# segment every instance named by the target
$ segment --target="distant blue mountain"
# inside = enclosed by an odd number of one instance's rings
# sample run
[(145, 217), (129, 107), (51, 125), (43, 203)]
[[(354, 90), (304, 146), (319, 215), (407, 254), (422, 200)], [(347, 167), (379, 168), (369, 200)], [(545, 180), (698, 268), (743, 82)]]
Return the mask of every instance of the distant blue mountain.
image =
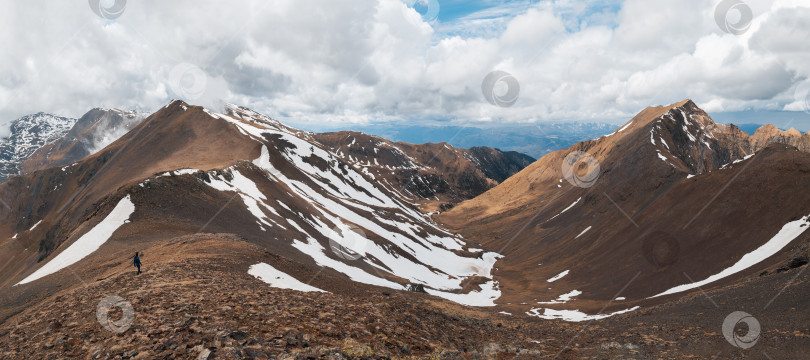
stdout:
[(792, 127), (802, 132), (810, 131), (810, 114), (803, 112), (773, 111), (744, 111), (742, 112), (723, 112), (710, 114), (713, 120), (718, 123), (727, 124), (732, 123), (738, 126), (742, 130), (750, 134), (763, 125), (768, 124), (772, 124), (783, 131)]

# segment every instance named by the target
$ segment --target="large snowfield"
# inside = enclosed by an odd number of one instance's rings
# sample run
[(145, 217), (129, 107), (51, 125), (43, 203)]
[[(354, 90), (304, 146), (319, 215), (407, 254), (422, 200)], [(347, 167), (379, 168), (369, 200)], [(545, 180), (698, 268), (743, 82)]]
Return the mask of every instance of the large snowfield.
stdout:
[(126, 223), (131, 215), (135, 211), (135, 207), (131, 200), (129, 194), (117, 203), (117, 206), (102, 221), (63, 251), (43, 266), (15, 285), (25, 284), (39, 279), (43, 277), (57, 272), (81, 260), (95, 251), (105, 243), (119, 227)]
[(654, 296), (652, 298), (681, 292), (697, 288), (732, 275), (740, 272), (763, 261), (781, 250), (810, 227), (810, 214), (798, 220), (790, 222), (784, 225), (780, 231), (765, 244), (751, 252), (745, 255), (732, 266), (724, 270), (701, 281), (677, 286)]

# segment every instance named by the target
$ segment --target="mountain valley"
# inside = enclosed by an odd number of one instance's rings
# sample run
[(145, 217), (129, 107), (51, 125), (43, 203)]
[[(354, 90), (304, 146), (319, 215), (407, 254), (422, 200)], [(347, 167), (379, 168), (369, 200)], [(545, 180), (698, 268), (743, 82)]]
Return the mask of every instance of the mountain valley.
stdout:
[[(482, 147), (462, 149), (445, 144), (407, 144), (357, 132), (309, 133), (239, 105), (227, 105), (221, 113), (175, 100), (147, 117), (118, 111), (93, 110), (23, 158), (20, 174), (0, 184), (3, 217), (0, 221), (0, 339), (5, 345), (2, 357), (181, 358), (683, 358), (797, 357), (808, 346), (806, 268), (810, 247), (810, 196), (804, 189), (810, 181), (809, 135), (764, 126), (751, 136), (732, 125), (717, 124), (691, 100), (646, 109), (611, 134), (550, 153), (537, 160), (523, 154)], [(735, 311), (749, 311), (763, 324), (758, 346), (748, 350), (729, 345), (721, 330), (725, 317)], [(144, 272), (136, 276), (130, 258), (139, 251)], [(98, 136), (111, 127), (126, 129), (111, 137)]]

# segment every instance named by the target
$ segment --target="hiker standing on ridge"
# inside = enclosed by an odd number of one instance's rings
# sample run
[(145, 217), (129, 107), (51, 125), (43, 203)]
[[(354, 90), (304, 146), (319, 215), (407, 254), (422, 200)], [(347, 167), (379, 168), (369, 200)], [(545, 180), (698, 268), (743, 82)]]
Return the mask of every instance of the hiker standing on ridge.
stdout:
[(141, 272), (140, 268), (141, 266), (141, 261), (140, 261), (138, 252), (137, 251), (133, 259), (133, 264), (136, 268), (137, 266), (137, 274), (140, 274)]

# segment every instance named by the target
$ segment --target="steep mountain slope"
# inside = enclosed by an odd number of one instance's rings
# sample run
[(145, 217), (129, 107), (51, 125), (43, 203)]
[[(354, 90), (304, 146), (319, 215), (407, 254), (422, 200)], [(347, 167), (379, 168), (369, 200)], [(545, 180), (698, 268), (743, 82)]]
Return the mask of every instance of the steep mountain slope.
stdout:
[[(576, 309), (593, 314), (608, 304), (607, 312), (643, 306), (662, 301), (652, 296), (697, 291), (690, 283), (706, 287), (728, 284), (784, 262), (786, 255), (807, 240), (808, 192), (800, 191), (802, 184), (810, 184), (810, 155), (784, 143), (801, 137), (778, 134), (747, 136), (734, 127), (717, 125), (692, 102), (688, 100), (668, 106), (648, 108), (614, 133), (546, 156), (488, 192), (438, 216), (439, 221), (490, 250), (504, 255), (495, 274), (503, 292), (502, 303), (535, 302), (512, 309), (543, 317), (587, 318), (584, 314), (570, 311)], [(621, 301), (608, 302), (619, 296)]]
[(75, 122), (71, 129), (56, 140), (41, 147), (24, 159), (19, 167), (23, 173), (29, 173), (34, 171), (67, 164), (84, 158), (102, 149), (125, 134), (146, 117), (146, 115), (132, 111), (123, 111), (115, 109), (103, 109), (97, 108), (91, 110)]
[[(771, 144), (758, 143), (717, 125), (691, 101), (647, 109), (613, 134), (548, 155), (479, 196), (431, 218), (418, 207), (472, 193), (468, 184), (494, 183), (520, 164), (507, 153), (483, 149), (462, 150), (439, 144), (407, 145), (353, 133), (312, 134), (300, 131), (246, 108), (229, 105), (223, 115), (175, 100), (104, 149), (70, 165), (34, 171), (0, 184), (0, 197), (9, 205), (0, 209), (0, 339), (3, 356), (129, 358), (327, 357), (506, 358), (738, 358), (749, 355), (727, 344), (719, 329), (727, 310), (748, 309), (751, 300), (774, 305), (760, 311), (772, 340), (758, 347), (779, 358), (796, 357), (795, 344), (807, 346), (807, 315), (799, 310), (808, 303), (799, 261), (810, 249), (810, 194), (802, 190), (810, 181), (810, 155), (784, 143), (793, 136), (769, 135)], [(417, 195), (403, 185), (412, 175), (421, 179), (435, 174), (456, 190)], [(145, 273), (135, 276), (130, 261), (139, 250)], [(577, 150), (592, 154), (600, 164), (569, 158)], [(603, 319), (598, 325), (545, 320), (560, 318), (570, 320)], [(800, 286), (778, 289), (786, 281)], [(118, 311), (103, 312), (111, 302)]]
[(64, 136), (77, 120), (40, 112), (40, 113), (25, 116), (12, 122), (9, 136), (0, 140), (0, 183), (20, 173), (20, 164), (39, 148)]
[[(58, 249), (62, 250), (101, 220), (100, 216), (113, 208), (124, 196), (121, 191), (161, 172), (186, 167), (213, 169), (231, 166), (241, 159), (250, 159), (259, 156), (260, 146), (243, 141), (244, 136), (233, 126), (223, 121), (216, 121), (204, 111), (187, 112), (188, 106), (178, 103), (174, 106), (165, 108), (145, 120), (133, 131), (128, 133), (105, 149), (71, 165), (41, 170), (11, 179), (0, 186), (0, 196), (8, 205), (1, 209), (3, 216), (0, 226), (4, 241), (0, 246), (0, 258), (7, 263), (0, 273), (0, 284), (13, 285), (14, 277), (42, 265), (42, 261)], [(153, 203), (162, 204), (165, 199), (156, 199)], [(184, 196), (175, 192), (173, 196)]]
[(457, 149), (445, 143), (431, 144), (421, 144), (395, 143), (378, 137), (356, 132), (338, 132), (334, 133), (312, 134), (316, 140), (330, 148), (338, 155), (346, 159), (353, 165), (360, 167), (363, 172), (371, 176), (375, 181), (387, 183), (408, 196), (415, 202), (422, 202), (426, 200), (436, 200), (435, 204), (447, 208), (454, 203), (474, 197), (480, 194), (521, 170), (534, 161), (531, 157), (514, 152), (503, 152), (499, 150), (485, 147), (474, 147), (470, 149)]
[(230, 115), (217, 114), (176, 101), (154, 114), (108, 148), (73, 165), (40, 171), (12, 180), (0, 187), (0, 195), (24, 192), (10, 203), (11, 213), (2, 225), (8, 249), (14, 250), (12, 244), (22, 244), (31, 251), (8, 255), (14, 263), (3, 274), (4, 283), (22, 287), (64, 281), (66, 266), (80, 269), (91, 264), (82, 259), (87, 256), (103, 256), (108, 238), (169, 238), (202, 230), (236, 234), (274, 253), (356, 282), (397, 289), (409, 286), (464, 304), (490, 306), (499, 295), (496, 284), (489, 275), (498, 254), (469, 248), (461, 239), (435, 226), (390, 185), (374, 183), (368, 175), (312, 140), (311, 134), (291, 129), (271, 119), (243, 108), (229, 107)]

